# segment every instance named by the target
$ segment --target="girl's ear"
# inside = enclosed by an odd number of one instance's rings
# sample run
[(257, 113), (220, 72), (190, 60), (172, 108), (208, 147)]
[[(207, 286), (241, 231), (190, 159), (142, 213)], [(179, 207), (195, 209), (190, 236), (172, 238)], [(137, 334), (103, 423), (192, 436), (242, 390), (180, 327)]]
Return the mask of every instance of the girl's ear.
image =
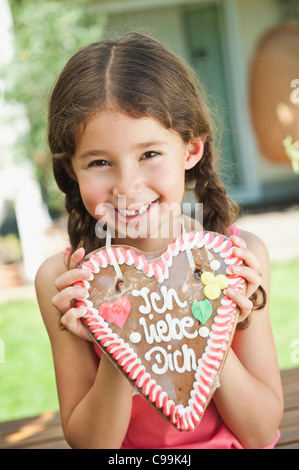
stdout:
[(185, 170), (188, 170), (194, 167), (201, 159), (203, 155), (206, 138), (205, 136), (204, 136), (197, 139), (191, 140), (186, 146), (186, 151)]

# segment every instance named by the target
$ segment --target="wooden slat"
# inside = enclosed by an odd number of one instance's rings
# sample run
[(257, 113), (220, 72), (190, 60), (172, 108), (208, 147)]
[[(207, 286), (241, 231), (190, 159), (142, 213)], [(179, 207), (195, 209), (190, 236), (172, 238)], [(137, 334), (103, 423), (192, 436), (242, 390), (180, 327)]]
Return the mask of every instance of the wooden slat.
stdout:
[(284, 414), (280, 426), (281, 436), (276, 446), (279, 449), (299, 449), (299, 367), (281, 371), (282, 384), (284, 395)]
[[(60, 416), (59, 412), (48, 411), (38, 416), (0, 423), (0, 449), (68, 449), (70, 448), (64, 438), (60, 422)], [(299, 367), (281, 371), (281, 375), (284, 394), (284, 404), (285, 406), (283, 418), (280, 426), (281, 436), (276, 446), (277, 449), (299, 449)]]
[(0, 448), (11, 449), (39, 449), (37, 448), (54, 449), (69, 448), (69, 447), (64, 438), (60, 422), (60, 416), (58, 412), (49, 411), (35, 417), (29, 418), (2, 423), (0, 423)]

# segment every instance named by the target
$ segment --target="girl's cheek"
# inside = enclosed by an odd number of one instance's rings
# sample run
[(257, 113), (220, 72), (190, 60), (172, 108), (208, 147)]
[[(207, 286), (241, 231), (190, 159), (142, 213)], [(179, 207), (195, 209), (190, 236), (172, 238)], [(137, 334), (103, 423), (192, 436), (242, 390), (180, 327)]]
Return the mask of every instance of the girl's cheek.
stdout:
[(80, 192), (83, 203), (88, 211), (89, 212), (94, 216), (95, 216), (95, 212), (98, 205), (101, 203), (105, 202), (106, 198), (106, 193), (101, 186), (102, 185), (95, 185), (95, 186), (90, 184), (88, 187), (82, 186), (80, 188)]

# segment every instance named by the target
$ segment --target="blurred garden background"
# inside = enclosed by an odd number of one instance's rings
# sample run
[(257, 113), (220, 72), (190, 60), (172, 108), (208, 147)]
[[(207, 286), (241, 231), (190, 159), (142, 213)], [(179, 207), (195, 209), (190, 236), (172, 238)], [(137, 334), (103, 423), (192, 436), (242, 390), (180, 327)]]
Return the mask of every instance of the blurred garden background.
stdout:
[[(299, 156), (299, 98), (299, 31), (299, 5), (297, 0), (196, 0), (126, 1), (68, 0), (64, 1), (0, 0), (0, 422), (35, 415), (47, 410), (58, 410), (54, 373), (50, 346), (34, 294), (33, 281), (38, 266), (46, 257), (63, 249), (68, 245), (63, 198), (55, 187), (47, 146), (47, 102), (53, 83), (67, 60), (74, 52), (88, 43), (136, 29), (156, 36), (187, 60), (200, 76), (213, 106), (221, 115), (218, 145), (223, 154), (223, 162), (218, 164), (230, 195), (240, 204), (241, 210), (237, 225), (260, 236), (269, 248), (272, 272), (271, 319), (281, 369), (299, 366), (299, 177), (289, 155)], [(292, 153), (281, 143), (289, 135)], [(271, 69), (271, 81), (266, 72)]]

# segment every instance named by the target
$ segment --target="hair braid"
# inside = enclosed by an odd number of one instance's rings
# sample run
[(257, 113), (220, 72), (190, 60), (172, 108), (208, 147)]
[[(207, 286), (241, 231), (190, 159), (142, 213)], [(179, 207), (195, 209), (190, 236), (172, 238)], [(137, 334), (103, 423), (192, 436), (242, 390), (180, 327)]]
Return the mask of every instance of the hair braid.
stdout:
[(228, 234), (227, 230), (229, 226), (233, 224), (237, 216), (239, 208), (237, 204), (228, 197), (224, 186), (217, 174), (214, 168), (214, 160), (215, 150), (211, 138), (207, 136), (203, 157), (193, 169), (192, 176), (195, 180), (195, 193), (198, 199), (203, 205), (203, 223), (204, 229), (222, 233), (226, 235)]

